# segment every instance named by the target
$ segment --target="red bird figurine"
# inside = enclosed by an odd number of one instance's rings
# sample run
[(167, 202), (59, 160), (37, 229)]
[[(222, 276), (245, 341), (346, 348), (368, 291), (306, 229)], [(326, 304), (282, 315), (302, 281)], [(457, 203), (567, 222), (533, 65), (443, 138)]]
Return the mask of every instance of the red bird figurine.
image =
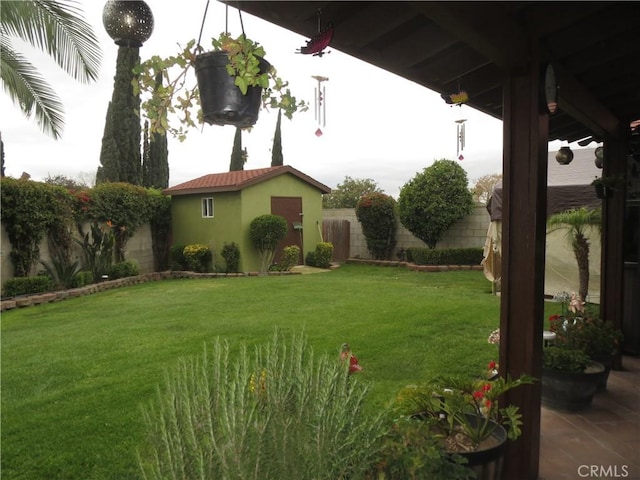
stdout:
[(352, 353), (350, 347), (348, 343), (344, 343), (341, 350), (340, 357), (342, 361), (349, 360), (349, 373), (353, 373), (358, 372), (362, 370), (362, 368), (359, 364), (357, 357)]

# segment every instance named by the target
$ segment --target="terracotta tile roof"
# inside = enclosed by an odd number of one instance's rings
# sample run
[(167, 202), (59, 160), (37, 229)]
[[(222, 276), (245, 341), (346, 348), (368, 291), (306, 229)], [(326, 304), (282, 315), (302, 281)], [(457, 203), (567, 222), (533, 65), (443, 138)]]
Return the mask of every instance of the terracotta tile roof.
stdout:
[(168, 195), (180, 195), (221, 192), (230, 191), (238, 191), (250, 186), (280, 175), (289, 173), (317, 188), (323, 193), (329, 193), (332, 189), (288, 165), (249, 170), (234, 171), (215, 174), (209, 174), (174, 186), (163, 190), (163, 194)]

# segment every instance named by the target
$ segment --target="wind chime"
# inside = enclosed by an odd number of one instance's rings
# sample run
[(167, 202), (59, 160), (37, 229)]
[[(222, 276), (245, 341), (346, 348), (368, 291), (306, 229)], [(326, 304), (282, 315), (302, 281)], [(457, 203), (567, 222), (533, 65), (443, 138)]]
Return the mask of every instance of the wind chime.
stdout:
[(314, 134), (318, 137), (322, 136), (323, 132), (321, 128), (326, 126), (326, 89), (322, 82), (329, 81), (328, 77), (317, 75), (311, 77), (317, 80), (317, 86), (315, 89), (314, 109), (315, 119), (318, 123), (318, 127)]
[[(465, 125), (466, 119), (459, 119), (454, 121), (457, 125), (456, 130), (456, 155), (459, 161), (465, 160), (461, 152), (464, 150), (465, 144)], [(466, 91), (460, 88), (460, 83), (458, 80), (458, 92), (449, 94), (441, 94), (441, 98), (448, 104), (452, 106), (457, 106), (461, 107), (469, 100), (469, 96)]]

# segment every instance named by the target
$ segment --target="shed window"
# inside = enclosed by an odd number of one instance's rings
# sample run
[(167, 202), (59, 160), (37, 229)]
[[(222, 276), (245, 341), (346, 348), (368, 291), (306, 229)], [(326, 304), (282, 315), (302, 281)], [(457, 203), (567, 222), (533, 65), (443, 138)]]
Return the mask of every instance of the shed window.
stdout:
[(214, 216), (214, 204), (212, 196), (207, 198), (202, 198), (202, 217), (205, 218), (213, 218)]

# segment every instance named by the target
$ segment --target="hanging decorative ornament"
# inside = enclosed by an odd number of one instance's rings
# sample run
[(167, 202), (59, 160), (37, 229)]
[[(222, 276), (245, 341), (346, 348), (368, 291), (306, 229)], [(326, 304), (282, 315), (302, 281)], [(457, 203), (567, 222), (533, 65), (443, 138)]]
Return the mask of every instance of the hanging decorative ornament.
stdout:
[(316, 75), (311, 77), (317, 80), (317, 86), (315, 90), (314, 107), (315, 119), (318, 123), (318, 130), (316, 130), (316, 136), (321, 136), (322, 132), (319, 126), (326, 127), (326, 90), (323, 83), (329, 80), (330, 78), (318, 75)]
[(317, 12), (318, 22), (318, 34), (309, 40), (306, 41), (306, 45), (295, 51), (298, 53), (321, 57), (326, 53), (331, 53), (323, 50), (328, 47), (333, 37), (334, 31), (333, 25), (330, 21), (324, 29), (322, 29), (321, 24), (321, 11), (319, 8)]
[(154, 26), (154, 20), (152, 12), (150, 8), (145, 1), (108, 0), (103, 9), (103, 24), (108, 34), (115, 42), (119, 46), (134, 48), (139, 48), (151, 36)]
[(598, 146), (595, 150), (595, 166), (600, 169), (604, 168), (603, 167), (604, 155), (604, 150), (602, 146)]
[(569, 146), (564, 146), (556, 153), (555, 157), (558, 163), (562, 165), (568, 165), (573, 160), (574, 156), (573, 152), (571, 150)]
[(469, 97), (466, 91), (461, 90), (457, 93), (447, 94), (441, 94), (441, 98), (448, 104), (461, 106), (469, 100)]
[(457, 139), (456, 144), (457, 142), (457, 149), (456, 154), (461, 162), (465, 158), (461, 155), (461, 151), (465, 148), (465, 125), (466, 119), (461, 119), (454, 122), (457, 124), (457, 136), (456, 134)]
[(322, 130), (319, 128), (317, 128), (316, 132), (315, 130), (315, 134), (317, 137), (321, 137), (323, 134)]

